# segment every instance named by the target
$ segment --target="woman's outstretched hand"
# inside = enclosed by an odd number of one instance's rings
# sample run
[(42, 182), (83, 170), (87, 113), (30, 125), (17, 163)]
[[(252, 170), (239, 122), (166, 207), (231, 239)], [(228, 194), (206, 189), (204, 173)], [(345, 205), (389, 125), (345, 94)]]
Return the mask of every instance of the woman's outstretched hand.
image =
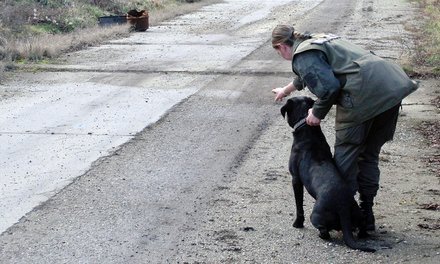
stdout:
[(272, 91), (275, 95), (275, 101), (282, 101), (284, 97), (286, 97), (288, 94), (285, 93), (284, 88), (285, 87), (280, 87), (272, 89)]
[(284, 97), (288, 96), (289, 95), (296, 90), (295, 85), (294, 87), (293, 82), (290, 82), (290, 83), (283, 87), (279, 87), (272, 89), (272, 91), (275, 95), (275, 101), (282, 101)]

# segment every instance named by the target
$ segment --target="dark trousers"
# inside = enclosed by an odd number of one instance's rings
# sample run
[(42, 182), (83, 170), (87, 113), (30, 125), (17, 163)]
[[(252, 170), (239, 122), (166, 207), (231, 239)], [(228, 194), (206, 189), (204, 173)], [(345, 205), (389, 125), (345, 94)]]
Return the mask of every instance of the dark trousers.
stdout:
[(336, 135), (334, 155), (334, 159), (341, 173), (347, 180), (352, 188), (354, 195), (357, 190), (362, 197), (368, 197), (373, 198), (376, 196), (379, 186), (380, 171), (379, 168), (379, 157), (380, 151), (385, 142), (393, 139), (399, 112), (400, 104), (394, 107), (363, 123), (354, 127), (349, 128), (336, 131)]

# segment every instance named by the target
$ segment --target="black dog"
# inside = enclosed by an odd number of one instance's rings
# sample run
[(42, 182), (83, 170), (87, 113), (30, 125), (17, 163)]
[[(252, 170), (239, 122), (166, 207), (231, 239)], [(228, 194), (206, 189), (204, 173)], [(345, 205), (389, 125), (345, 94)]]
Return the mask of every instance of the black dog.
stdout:
[(294, 138), (289, 163), (289, 170), (292, 176), (292, 182), (296, 204), (297, 216), (293, 226), (297, 228), (302, 228), (304, 221), (303, 198), (304, 191), (303, 186), (316, 201), (310, 218), (312, 223), (319, 231), (321, 239), (330, 239), (329, 230), (342, 230), (344, 242), (351, 248), (374, 253), (375, 249), (361, 246), (354, 239), (352, 232), (354, 228), (359, 227), (358, 237), (364, 237), (368, 236), (365, 230), (365, 222), (360, 209), (351, 192), (349, 187), (340, 174), (333, 160), (330, 148), (320, 127), (321, 126), (309, 126), (304, 122), (309, 110), (315, 102), (309, 97), (295, 97), (288, 100), (281, 110), (283, 117), (287, 116), (288, 123), (294, 129), (293, 134)]

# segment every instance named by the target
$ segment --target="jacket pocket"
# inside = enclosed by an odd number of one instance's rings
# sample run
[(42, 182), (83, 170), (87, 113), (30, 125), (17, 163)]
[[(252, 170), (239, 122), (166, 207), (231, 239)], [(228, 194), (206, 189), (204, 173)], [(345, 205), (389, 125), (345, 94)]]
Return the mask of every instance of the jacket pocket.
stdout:
[(341, 92), (338, 98), (337, 103), (339, 105), (343, 107), (344, 108), (352, 108), (353, 106), (353, 101), (349, 93), (345, 92), (346, 91), (341, 91)]

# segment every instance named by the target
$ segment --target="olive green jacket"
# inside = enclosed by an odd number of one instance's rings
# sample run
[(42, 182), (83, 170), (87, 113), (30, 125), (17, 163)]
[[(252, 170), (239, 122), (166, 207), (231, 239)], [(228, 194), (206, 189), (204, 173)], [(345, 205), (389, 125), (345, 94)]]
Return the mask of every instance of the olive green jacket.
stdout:
[(385, 60), (362, 48), (340, 38), (334, 35), (316, 34), (310, 39), (295, 42), (293, 48), (293, 62), (299, 57), (301, 53), (311, 50), (319, 50), (324, 53), (331, 68), (335, 76), (339, 80), (343, 80), (334, 102), (325, 102), (331, 105), (320, 105), (319, 99), (319, 95), (324, 93), (318, 89), (326, 89), (325, 84), (315, 88), (315, 90), (310, 89), (318, 98), (314, 105), (313, 112), (317, 117), (323, 119), (330, 109), (332, 104), (337, 104), (337, 110), (335, 122), (335, 126), (336, 130), (352, 127), (372, 118), (400, 103), (402, 99), (417, 89), (417, 84), (409, 79), (405, 73), (397, 64)]

